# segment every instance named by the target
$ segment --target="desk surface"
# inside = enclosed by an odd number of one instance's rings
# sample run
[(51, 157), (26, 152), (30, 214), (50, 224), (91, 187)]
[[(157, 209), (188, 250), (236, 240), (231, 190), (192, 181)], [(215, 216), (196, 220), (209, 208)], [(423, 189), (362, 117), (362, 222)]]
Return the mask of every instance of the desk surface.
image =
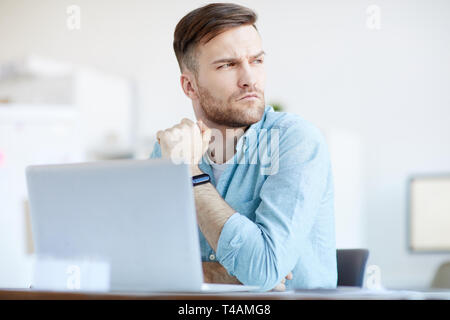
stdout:
[(362, 289), (348, 288), (343, 289), (323, 291), (319, 290), (290, 291), (286, 292), (273, 292), (259, 293), (245, 292), (223, 293), (130, 293), (114, 292), (110, 293), (94, 292), (71, 292), (41, 291), (29, 289), (0, 289), (0, 300), (324, 300), (347, 300), (351, 299), (366, 300), (410, 300), (439, 299), (450, 300), (450, 290), (440, 291), (414, 291), (400, 290), (392, 291), (388, 290), (384, 291), (370, 291)]
[(231, 300), (290, 300), (295, 299), (295, 292), (280, 292), (258, 293), (243, 292), (225, 293), (130, 293), (114, 292), (110, 293), (94, 292), (69, 292), (43, 291), (28, 289), (0, 289), (0, 300), (34, 300), (38, 299), (49, 300), (133, 300)]

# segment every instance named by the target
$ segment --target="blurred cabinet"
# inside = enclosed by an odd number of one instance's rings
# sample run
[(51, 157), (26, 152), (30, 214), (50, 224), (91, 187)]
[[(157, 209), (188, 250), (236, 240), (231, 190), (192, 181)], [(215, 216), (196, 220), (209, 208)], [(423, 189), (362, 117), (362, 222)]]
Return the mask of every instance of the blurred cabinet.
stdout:
[(32, 260), (30, 255), (33, 250), (27, 200), (27, 194), (25, 174), (25, 167), (31, 164), (43, 164), (77, 162), (84, 160), (81, 140), (78, 132), (79, 112), (64, 108), (44, 107), (17, 105), (12, 108), (0, 108), (0, 255), (1, 259), (0, 268), (0, 287), (27, 287), (30, 281)]
[(34, 57), (29, 57), (23, 60), (0, 65), (0, 287), (27, 287), (31, 280), (32, 255), (33, 247), (29, 222), (25, 173), (26, 166), (33, 164), (42, 164), (63, 163), (131, 157), (134, 144), (134, 112), (132, 83), (124, 78), (107, 74), (88, 68), (76, 67)]
[(0, 64), (0, 108), (11, 109), (18, 105), (26, 105), (30, 107), (54, 107), (54, 109), (66, 109), (78, 112), (78, 133), (80, 137), (83, 151), (87, 160), (97, 160), (106, 154), (112, 157), (121, 157), (125, 154), (132, 153), (135, 144), (136, 120), (136, 111), (133, 82), (127, 78), (99, 71), (93, 68), (74, 66), (35, 56), (30, 56), (23, 59)]

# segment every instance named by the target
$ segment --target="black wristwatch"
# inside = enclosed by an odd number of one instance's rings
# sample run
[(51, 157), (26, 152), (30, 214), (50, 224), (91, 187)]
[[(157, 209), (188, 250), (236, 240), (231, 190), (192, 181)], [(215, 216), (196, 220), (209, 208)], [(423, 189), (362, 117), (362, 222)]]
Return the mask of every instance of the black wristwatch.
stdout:
[(210, 182), (210, 177), (209, 175), (204, 173), (204, 174), (197, 175), (192, 177), (192, 181), (194, 187), (195, 186), (203, 184)]

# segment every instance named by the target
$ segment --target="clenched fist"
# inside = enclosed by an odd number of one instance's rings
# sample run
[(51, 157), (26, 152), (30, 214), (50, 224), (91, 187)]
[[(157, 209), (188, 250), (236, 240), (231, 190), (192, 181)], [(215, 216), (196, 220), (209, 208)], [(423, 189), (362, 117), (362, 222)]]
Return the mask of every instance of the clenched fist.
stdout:
[(157, 138), (161, 148), (161, 153), (163, 158), (171, 159), (176, 164), (184, 163), (191, 165), (191, 168), (195, 168), (208, 148), (211, 137), (211, 131), (201, 120), (197, 123), (195, 123), (189, 119), (183, 118), (180, 123), (168, 129), (157, 132)]

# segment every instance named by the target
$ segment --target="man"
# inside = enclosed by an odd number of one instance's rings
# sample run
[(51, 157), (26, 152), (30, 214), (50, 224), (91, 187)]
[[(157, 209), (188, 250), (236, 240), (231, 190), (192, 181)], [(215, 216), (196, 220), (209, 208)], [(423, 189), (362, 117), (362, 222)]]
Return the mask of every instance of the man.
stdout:
[(232, 283), (260, 286), (264, 290), (282, 290), (296, 288), (335, 288), (337, 280), (333, 206), (333, 184), (329, 156), (323, 136), (312, 124), (293, 114), (274, 112), (271, 106), (265, 106), (264, 92), (266, 76), (261, 38), (255, 25), (257, 17), (253, 10), (234, 4), (215, 3), (196, 9), (181, 19), (174, 32), (174, 50), (182, 73), (180, 78), (183, 91), (191, 99), (197, 123), (185, 118), (173, 127), (157, 132), (158, 141), (150, 157), (165, 157), (177, 162), (189, 162), (193, 176), (208, 174), (211, 182), (195, 186), (194, 191), (205, 282)]

